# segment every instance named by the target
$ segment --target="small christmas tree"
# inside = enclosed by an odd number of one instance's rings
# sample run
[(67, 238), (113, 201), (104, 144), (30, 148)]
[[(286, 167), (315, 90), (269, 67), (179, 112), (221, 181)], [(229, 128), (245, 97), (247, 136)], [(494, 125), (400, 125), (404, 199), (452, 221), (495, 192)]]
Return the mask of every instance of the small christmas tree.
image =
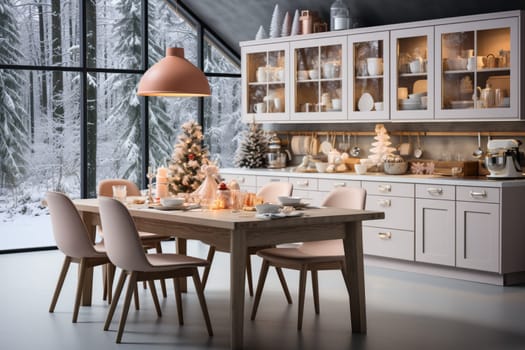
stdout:
[(395, 147), (391, 147), (390, 136), (389, 136), (386, 129), (383, 124), (376, 124), (375, 129), (376, 136), (373, 138), (377, 141), (372, 143), (373, 148), (369, 149), (371, 154), (368, 157), (368, 159), (372, 160), (375, 165), (379, 167), (381, 166), (385, 157), (391, 154), (395, 151)]
[(169, 165), (170, 174), (169, 183), (169, 191), (174, 194), (183, 193), (190, 193), (194, 191), (200, 186), (206, 176), (201, 169), (202, 165), (209, 163), (207, 150), (202, 145), (203, 136), (201, 127), (196, 121), (189, 121), (181, 125), (182, 130), (177, 139), (177, 143), (174, 148), (171, 161)]
[(236, 152), (235, 161), (236, 166), (248, 168), (260, 168), (266, 166), (265, 154), (267, 151), (267, 141), (263, 131), (257, 123), (252, 122), (249, 129), (244, 133), (242, 142)]
[(259, 40), (268, 38), (268, 37), (265, 30), (263, 26), (261, 25), (259, 28), (257, 33), (256, 34), (255, 40)]
[(277, 38), (280, 36), (281, 30), (282, 20), (282, 16), (281, 11), (278, 4), (276, 4), (273, 12), (270, 25), (269, 36), (271, 38)]
[(299, 35), (301, 30), (300, 25), (300, 14), (298, 9), (296, 9), (292, 22), (292, 25), (290, 35)]
[(291, 31), (291, 18), (289, 13), (288, 10), (285, 14), (283, 21), (281, 32), (281, 35), (282, 37), (289, 36)]

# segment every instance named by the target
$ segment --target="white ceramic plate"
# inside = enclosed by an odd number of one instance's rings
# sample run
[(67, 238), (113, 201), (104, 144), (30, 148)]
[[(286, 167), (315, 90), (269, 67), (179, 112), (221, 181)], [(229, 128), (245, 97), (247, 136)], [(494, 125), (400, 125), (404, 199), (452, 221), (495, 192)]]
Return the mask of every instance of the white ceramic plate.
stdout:
[(368, 93), (363, 93), (358, 102), (358, 107), (359, 111), (370, 111), (373, 109), (374, 105), (374, 100), (372, 96)]

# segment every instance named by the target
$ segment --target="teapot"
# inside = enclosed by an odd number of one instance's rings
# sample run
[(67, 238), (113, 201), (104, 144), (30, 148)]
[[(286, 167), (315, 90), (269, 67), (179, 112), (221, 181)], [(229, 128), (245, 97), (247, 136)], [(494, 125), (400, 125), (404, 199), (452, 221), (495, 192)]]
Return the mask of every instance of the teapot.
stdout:
[(482, 102), (482, 106), (483, 108), (487, 108), (494, 107), (495, 105), (495, 91), (492, 87), (490, 83), (486, 83), (486, 87), (482, 90), (478, 85), (477, 89), (480, 93), (480, 101)]

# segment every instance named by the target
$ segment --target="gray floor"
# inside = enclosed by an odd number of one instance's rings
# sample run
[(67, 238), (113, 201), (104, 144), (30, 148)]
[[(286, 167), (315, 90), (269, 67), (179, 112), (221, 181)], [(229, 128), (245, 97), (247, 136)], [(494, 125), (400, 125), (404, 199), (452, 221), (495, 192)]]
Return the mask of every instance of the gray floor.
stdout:
[[(303, 332), (296, 332), (296, 305), (287, 306), (274, 273), (270, 273), (256, 321), (249, 321), (252, 300), (248, 296), (246, 304), (245, 349), (459, 349), (525, 349), (525, 286), (503, 287), (447, 279), (372, 267), (366, 267), (366, 286), (368, 329), (367, 335), (355, 335), (350, 332), (349, 307), (340, 273), (326, 272), (320, 274), (321, 312), (319, 316), (314, 315), (310, 289), (307, 295)], [(109, 332), (101, 331), (108, 307), (101, 299), (101, 283), (100, 270), (96, 269), (93, 307), (81, 307), (78, 324), (71, 324), (71, 314), (76, 277), (72, 269), (69, 275), (55, 313), (51, 314), (47, 311), (63, 256), (57, 251), (0, 255), (0, 343), (2, 349), (69, 349), (84, 350), (119, 349), (227, 349), (229, 345), (228, 314), (228, 254), (217, 253), (206, 294), (215, 335), (208, 338), (195, 294), (192, 289), (184, 296), (185, 326), (178, 325), (171, 283), (168, 298), (162, 301), (163, 317), (157, 319), (148, 291), (141, 290), (141, 311), (130, 310), (122, 345), (114, 344), (117, 324), (114, 320)], [(286, 276), (295, 299), (299, 275), (294, 271), (287, 271)], [(189, 248), (191, 254), (205, 256), (207, 247), (194, 242)], [(165, 251), (173, 250), (172, 243), (167, 242)], [(253, 258), (257, 274), (259, 266), (258, 258)]]

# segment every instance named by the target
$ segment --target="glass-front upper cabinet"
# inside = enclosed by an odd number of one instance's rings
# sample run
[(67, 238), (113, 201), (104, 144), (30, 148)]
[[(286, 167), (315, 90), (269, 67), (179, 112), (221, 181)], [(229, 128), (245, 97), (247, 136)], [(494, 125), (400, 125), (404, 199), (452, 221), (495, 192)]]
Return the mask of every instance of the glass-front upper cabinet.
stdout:
[(350, 96), (349, 101), (349, 120), (385, 120), (389, 119), (389, 50), (389, 32), (380, 32), (360, 35), (352, 35), (348, 37), (349, 61), (349, 92)]
[(347, 73), (346, 36), (336, 37), (292, 42), (290, 48), (292, 52), (292, 72), (290, 78), (292, 82), (291, 99), (291, 119), (321, 122), (331, 120), (347, 120), (347, 88), (346, 79)]
[(436, 26), (436, 66), (438, 81), (436, 88), (436, 119), (470, 119), (474, 118), (495, 119), (503, 118), (510, 119), (518, 119), (518, 85), (519, 81), (518, 66), (518, 17), (506, 18), (508, 19), (482, 21), (440, 26)]
[(434, 87), (434, 27), (420, 27), (406, 30), (396, 30), (391, 32), (391, 103), (391, 120), (418, 120), (433, 119), (434, 115), (433, 105)]
[(281, 44), (269, 44), (242, 48), (242, 64), (243, 102), (242, 106), (244, 121), (251, 122), (255, 116), (257, 122), (278, 121), (289, 120), (289, 106), (287, 93), (289, 84), (288, 43)]

